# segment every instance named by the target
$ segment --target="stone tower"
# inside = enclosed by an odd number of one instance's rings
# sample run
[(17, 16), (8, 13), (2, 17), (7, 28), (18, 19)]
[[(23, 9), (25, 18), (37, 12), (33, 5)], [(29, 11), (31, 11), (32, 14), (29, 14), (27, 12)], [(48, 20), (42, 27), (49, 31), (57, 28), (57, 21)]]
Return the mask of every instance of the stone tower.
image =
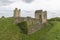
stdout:
[(35, 17), (36, 19), (40, 19), (40, 17), (38, 16), (42, 15), (42, 10), (36, 10), (35, 13)]
[(47, 11), (37, 10), (35, 12), (35, 18), (40, 20), (41, 23), (44, 24), (47, 22)]
[(14, 13), (14, 17), (17, 18), (15, 17), (20, 17), (20, 9), (15, 8)]
[(20, 9), (15, 8), (13, 18), (14, 16), (15, 20), (14, 23), (19, 23), (20, 11)]

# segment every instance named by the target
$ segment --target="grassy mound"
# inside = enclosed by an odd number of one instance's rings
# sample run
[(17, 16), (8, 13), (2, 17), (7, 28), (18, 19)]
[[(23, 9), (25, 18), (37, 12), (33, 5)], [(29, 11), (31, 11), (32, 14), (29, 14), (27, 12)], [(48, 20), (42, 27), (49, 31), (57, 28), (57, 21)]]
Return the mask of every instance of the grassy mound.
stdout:
[(13, 19), (11, 18), (1, 18), (0, 21), (0, 40), (19, 40), (19, 28), (13, 23)]
[(0, 40), (59, 40), (60, 38), (60, 22), (56, 21), (49, 21), (46, 26), (46, 27), (32, 34), (28, 35), (21, 33), (21, 29), (15, 24), (14, 23), (14, 19), (12, 18), (0, 18)]

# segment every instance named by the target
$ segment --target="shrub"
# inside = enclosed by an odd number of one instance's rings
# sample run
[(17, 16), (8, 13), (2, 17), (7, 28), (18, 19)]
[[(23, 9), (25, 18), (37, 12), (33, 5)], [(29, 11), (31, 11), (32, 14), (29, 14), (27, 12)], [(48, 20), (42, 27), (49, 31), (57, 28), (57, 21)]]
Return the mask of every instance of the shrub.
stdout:
[(27, 29), (27, 23), (28, 22), (24, 21), (22, 22), (21, 22), (17, 24), (24, 34), (27, 34), (28, 30)]

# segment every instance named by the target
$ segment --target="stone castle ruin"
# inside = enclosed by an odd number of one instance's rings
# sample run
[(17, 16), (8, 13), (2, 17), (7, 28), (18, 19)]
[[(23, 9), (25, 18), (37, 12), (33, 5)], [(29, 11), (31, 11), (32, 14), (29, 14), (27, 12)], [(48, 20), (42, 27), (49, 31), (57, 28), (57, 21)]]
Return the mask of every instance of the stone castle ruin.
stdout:
[(35, 13), (35, 18), (27, 17), (22, 17), (20, 16), (21, 12), (20, 14), (21, 10), (17, 8), (15, 8), (13, 17), (15, 18), (15, 21), (13, 22), (18, 23), (25, 21), (27, 22), (27, 24), (28, 28), (27, 26), (28, 34), (34, 33), (35, 32), (43, 27), (43, 25), (47, 23), (47, 11), (40, 10), (36, 10)]

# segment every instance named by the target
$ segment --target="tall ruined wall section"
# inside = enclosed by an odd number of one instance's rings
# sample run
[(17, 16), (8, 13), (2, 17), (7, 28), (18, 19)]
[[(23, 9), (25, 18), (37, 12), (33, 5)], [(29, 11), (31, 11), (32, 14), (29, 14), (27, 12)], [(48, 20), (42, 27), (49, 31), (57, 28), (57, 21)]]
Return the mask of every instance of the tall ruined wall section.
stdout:
[(13, 16), (15, 19), (14, 23), (18, 23), (19, 21), (19, 19), (18, 19), (20, 16), (20, 12), (21, 10), (17, 8), (16, 9), (15, 7)]
[(20, 9), (15, 8), (14, 13), (14, 17), (17, 18), (15, 17), (20, 17)]
[(44, 11), (42, 14), (42, 24), (46, 24), (47, 22), (47, 11)]
[(37, 10), (35, 12), (35, 18), (41, 20), (39, 21), (43, 24), (47, 22), (47, 11)]

